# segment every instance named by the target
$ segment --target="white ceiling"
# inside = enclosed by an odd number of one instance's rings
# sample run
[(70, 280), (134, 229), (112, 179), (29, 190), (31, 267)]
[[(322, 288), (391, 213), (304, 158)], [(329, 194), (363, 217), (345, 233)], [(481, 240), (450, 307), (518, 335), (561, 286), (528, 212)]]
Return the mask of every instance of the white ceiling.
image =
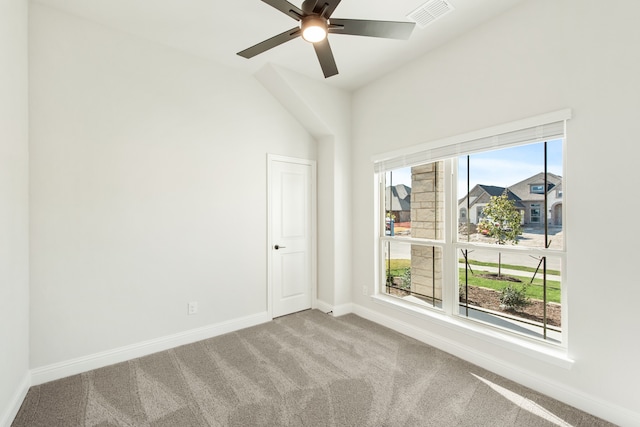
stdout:
[[(237, 52), (296, 26), (297, 22), (260, 0), (33, 0), (37, 3), (50, 6), (104, 25), (200, 56), (251, 74), (269, 62), (319, 80), (324, 79), (313, 48), (300, 38), (286, 43), (250, 59), (237, 56)], [(424, 54), (434, 48), (508, 9), (523, 0), (448, 0), (456, 9), (422, 30), (416, 26), (410, 39), (406, 41), (332, 34), (330, 41), (340, 74), (325, 81), (340, 88), (353, 90)], [(333, 14), (334, 18), (406, 21), (406, 16), (427, 0), (343, 0)], [(299, 8), (303, 0), (292, 0)]]

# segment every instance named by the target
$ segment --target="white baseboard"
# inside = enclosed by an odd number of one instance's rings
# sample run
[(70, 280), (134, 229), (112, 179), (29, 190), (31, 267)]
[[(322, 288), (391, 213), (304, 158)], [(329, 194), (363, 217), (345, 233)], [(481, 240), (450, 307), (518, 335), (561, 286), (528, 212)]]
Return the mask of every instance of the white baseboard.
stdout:
[(332, 305), (320, 300), (316, 300), (313, 308), (317, 309), (325, 313), (331, 313), (332, 316), (336, 317), (351, 313), (353, 312), (353, 304), (349, 303), (336, 306)]
[(359, 305), (353, 304), (353, 312), (357, 315), (447, 352), (525, 386), (584, 411), (621, 426), (640, 426), (640, 413), (623, 408), (615, 404), (587, 394), (579, 390), (551, 380), (510, 364), (505, 363), (489, 355), (483, 354), (476, 349), (459, 342), (451, 340), (410, 324)]
[(16, 416), (22, 404), (31, 385), (31, 376), (28, 371), (24, 376), (24, 377), (16, 391), (14, 397), (7, 408), (5, 412), (0, 419), (0, 427), (10, 427)]
[(334, 306), (333, 311), (333, 316), (336, 317), (341, 316), (352, 313), (354, 308), (353, 304), (349, 303), (348, 304), (344, 304), (336, 306)]
[(320, 300), (316, 299), (313, 304), (313, 308), (323, 312), (328, 313), (333, 312), (333, 307), (332, 305)]
[(122, 362), (198, 341), (210, 338), (267, 322), (272, 319), (266, 312), (256, 314), (171, 335), (86, 356), (37, 368), (31, 370), (31, 379), (32, 385), (37, 385), (95, 369)]

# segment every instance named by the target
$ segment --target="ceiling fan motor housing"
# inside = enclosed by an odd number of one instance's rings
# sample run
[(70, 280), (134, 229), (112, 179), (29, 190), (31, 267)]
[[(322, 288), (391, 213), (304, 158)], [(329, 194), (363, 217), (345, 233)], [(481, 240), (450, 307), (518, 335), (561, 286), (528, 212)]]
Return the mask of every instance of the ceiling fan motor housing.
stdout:
[(305, 15), (308, 15), (313, 14), (317, 3), (317, 0), (304, 0), (301, 6), (301, 10), (303, 11)]
[(269, 5), (299, 22), (299, 26), (293, 28), (237, 53), (239, 55), (246, 58), (251, 58), (270, 49), (301, 36), (313, 45), (325, 78), (337, 75), (338, 71), (332, 51), (327, 38), (329, 32), (338, 34), (399, 39), (408, 39), (415, 25), (415, 22), (403, 22), (345, 19), (332, 18), (333, 13), (342, 0), (304, 0), (300, 8), (285, 0), (261, 0)]

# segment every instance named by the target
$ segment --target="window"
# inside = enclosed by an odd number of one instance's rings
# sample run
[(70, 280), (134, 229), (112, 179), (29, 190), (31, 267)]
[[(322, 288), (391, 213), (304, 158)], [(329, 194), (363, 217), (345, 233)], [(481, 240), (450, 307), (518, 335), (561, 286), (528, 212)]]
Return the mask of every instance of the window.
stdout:
[[(551, 123), (531, 133), (528, 129), (512, 131), (526, 136), (508, 135), (508, 143), (496, 144), (496, 136), (433, 150), (417, 151), (413, 154), (376, 162), (376, 172), (380, 182), (380, 292), (403, 304), (407, 304), (427, 310), (435, 310), (443, 315), (464, 318), (490, 328), (556, 344), (562, 344), (565, 331), (562, 322), (566, 291), (562, 289), (565, 246), (561, 219), (541, 214), (548, 211), (556, 211), (561, 218), (563, 211), (553, 193), (543, 192), (544, 188), (561, 187), (563, 179), (564, 121)], [(392, 235), (384, 232), (385, 218), (398, 213), (391, 211), (387, 198), (395, 196), (388, 188), (399, 185), (406, 187), (409, 199), (410, 220)], [(541, 180), (540, 191), (532, 191), (537, 185), (530, 182)]]
[(530, 193), (537, 194), (543, 194), (544, 192), (544, 184), (533, 184), (535, 185), (530, 185)]

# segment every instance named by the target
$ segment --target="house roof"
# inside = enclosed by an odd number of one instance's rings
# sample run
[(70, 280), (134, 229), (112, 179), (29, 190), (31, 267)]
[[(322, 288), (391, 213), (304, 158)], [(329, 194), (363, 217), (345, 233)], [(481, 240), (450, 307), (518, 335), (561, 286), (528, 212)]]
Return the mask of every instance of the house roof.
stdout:
[[(508, 199), (513, 201), (516, 208), (525, 208), (521, 201), (520, 197), (512, 192), (509, 188), (479, 184), (477, 184), (469, 193), (471, 200), (470, 207), (477, 203), (489, 203), (489, 197), (497, 197), (502, 195), (506, 192)], [(458, 205), (462, 204), (467, 197), (466, 195), (458, 201)]]
[[(528, 178), (508, 187), (509, 190), (517, 195), (521, 200), (530, 201), (544, 200), (544, 193), (531, 193), (531, 185), (544, 185), (545, 180), (543, 171)], [(558, 185), (562, 183), (562, 177), (551, 173), (547, 173), (547, 181), (548, 185), (547, 192), (551, 191)]]
[[(398, 211), (410, 211), (411, 207), (411, 188), (403, 184), (399, 184), (392, 187), (387, 187), (385, 191), (385, 210)], [(389, 194), (391, 191), (391, 209), (389, 209)]]
[(478, 186), (491, 196), (499, 196), (503, 194), (505, 190), (505, 187), (493, 186), (479, 184)]
[[(544, 185), (544, 173), (541, 172), (508, 187), (504, 187), (479, 184), (473, 187), (469, 193), (471, 200), (470, 206), (479, 203), (484, 203), (488, 202), (488, 197), (483, 197), (483, 195), (490, 196), (500, 196), (506, 191), (510, 200), (513, 200), (516, 207), (521, 208), (525, 207), (524, 202), (544, 200), (544, 193), (532, 193), (531, 185)], [(562, 177), (552, 173), (547, 173), (547, 181), (548, 185), (547, 192), (554, 191), (562, 188)], [(467, 199), (466, 195), (459, 200), (458, 204), (460, 205)]]
[(403, 184), (399, 184), (395, 186), (394, 187), (398, 198), (403, 199), (410, 197), (411, 193), (411, 187), (409, 187)]

